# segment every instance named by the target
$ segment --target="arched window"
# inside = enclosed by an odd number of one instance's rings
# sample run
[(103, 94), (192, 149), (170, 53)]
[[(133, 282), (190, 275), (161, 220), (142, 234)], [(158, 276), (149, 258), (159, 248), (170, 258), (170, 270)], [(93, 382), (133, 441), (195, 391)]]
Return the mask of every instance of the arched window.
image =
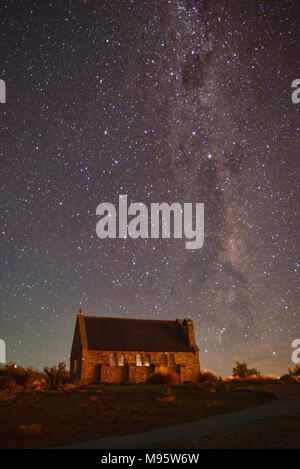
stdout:
[(175, 367), (175, 358), (173, 354), (172, 353), (169, 357), (169, 367)]
[(74, 374), (77, 373), (78, 367), (78, 361), (76, 357), (73, 362), (73, 372)]
[(144, 366), (149, 366), (151, 365), (151, 361), (150, 356), (148, 353), (146, 356), (145, 354), (144, 361)]
[(117, 366), (117, 357), (115, 353), (112, 353), (110, 356), (110, 366)]
[(168, 363), (167, 355), (165, 354), (163, 354), (162, 359), (162, 366), (167, 367)]
[(119, 366), (124, 366), (125, 364), (125, 357), (123, 353), (119, 355), (119, 359), (118, 362)]
[(137, 354), (136, 357), (136, 366), (142, 366), (142, 358), (141, 354)]

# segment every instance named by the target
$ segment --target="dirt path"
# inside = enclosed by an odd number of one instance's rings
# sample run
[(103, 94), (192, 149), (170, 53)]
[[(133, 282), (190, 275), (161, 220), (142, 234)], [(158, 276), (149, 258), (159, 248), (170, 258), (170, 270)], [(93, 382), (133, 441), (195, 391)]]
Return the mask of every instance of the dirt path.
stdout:
[(62, 448), (91, 449), (118, 449), (141, 448), (163, 442), (187, 439), (193, 439), (234, 429), (253, 422), (268, 418), (293, 415), (300, 410), (300, 385), (285, 390), (282, 395), (282, 390), (273, 389), (277, 399), (261, 406), (249, 408), (238, 412), (221, 415), (191, 422), (162, 428), (142, 433), (108, 437), (92, 441), (74, 444)]

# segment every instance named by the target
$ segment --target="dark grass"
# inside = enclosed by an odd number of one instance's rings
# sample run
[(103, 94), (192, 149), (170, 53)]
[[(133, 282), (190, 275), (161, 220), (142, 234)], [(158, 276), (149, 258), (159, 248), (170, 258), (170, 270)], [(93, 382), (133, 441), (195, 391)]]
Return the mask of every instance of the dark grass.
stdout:
[[(75, 442), (91, 440), (108, 436), (140, 432), (211, 416), (236, 411), (244, 408), (262, 404), (272, 399), (271, 395), (264, 392), (234, 391), (234, 384), (230, 383), (232, 389), (222, 393), (217, 391), (211, 392), (210, 386), (191, 389), (187, 385), (170, 386), (171, 394), (175, 395), (175, 402), (163, 405), (155, 399), (162, 396), (162, 389), (166, 386), (159, 384), (85, 386), (62, 392), (55, 391), (51, 392), (19, 393), (13, 399), (0, 400), (0, 448), (35, 448), (59, 446)], [(31, 431), (20, 430), (20, 425), (39, 425)]]

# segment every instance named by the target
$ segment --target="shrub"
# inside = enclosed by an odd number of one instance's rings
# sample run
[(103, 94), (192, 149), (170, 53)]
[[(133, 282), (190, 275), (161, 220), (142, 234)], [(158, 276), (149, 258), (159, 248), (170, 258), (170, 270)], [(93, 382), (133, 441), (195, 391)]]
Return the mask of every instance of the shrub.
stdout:
[(0, 374), (0, 389), (12, 389), (16, 387), (16, 383), (14, 379), (9, 376)]
[(236, 365), (237, 366), (233, 367), (233, 377), (243, 379), (251, 377), (256, 376), (256, 378), (261, 376), (260, 372), (255, 368), (253, 368), (249, 369), (246, 363), (241, 363), (237, 361), (236, 360)]
[(169, 384), (174, 385), (179, 384), (180, 380), (178, 373), (172, 372), (170, 372), (168, 368), (161, 367), (149, 377), (148, 382), (152, 384)]
[(274, 381), (279, 380), (279, 376), (275, 375), (268, 375), (263, 378), (267, 380), (272, 380)]
[(49, 385), (52, 389), (56, 389), (61, 385), (63, 385), (67, 383), (69, 379), (69, 372), (66, 371), (66, 363), (63, 362), (58, 364), (58, 367), (54, 366), (50, 368), (48, 367), (44, 367), (44, 371), (46, 375), (46, 379)]
[(264, 381), (265, 379), (265, 377), (264, 377), (259, 374), (252, 374), (248, 376), (245, 378), (241, 378), (246, 380), (249, 381)]
[(218, 382), (219, 380), (219, 379), (215, 373), (213, 371), (209, 370), (204, 370), (200, 372), (200, 375), (198, 380), (200, 383), (205, 382)]
[(45, 377), (44, 374), (36, 370), (34, 370), (30, 367), (26, 368), (21, 367), (14, 363), (5, 366), (4, 368), (0, 369), (0, 377), (4, 383), (7, 380), (13, 381), (17, 386), (25, 387), (30, 383), (34, 381), (43, 379)]
[(28, 390), (35, 391), (39, 391), (43, 390), (47, 387), (47, 383), (45, 379), (40, 379), (42, 380), (37, 380), (28, 382), (25, 384), (25, 388)]
[(295, 365), (295, 367), (293, 369), (289, 368), (289, 375), (294, 376), (300, 376), (300, 365)]

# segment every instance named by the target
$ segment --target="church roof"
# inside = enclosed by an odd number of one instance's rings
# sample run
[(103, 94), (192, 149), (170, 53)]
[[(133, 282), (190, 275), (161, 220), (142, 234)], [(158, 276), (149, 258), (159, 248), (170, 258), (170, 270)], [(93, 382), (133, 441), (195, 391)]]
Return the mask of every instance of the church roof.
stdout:
[(87, 344), (87, 348), (91, 350), (107, 350), (162, 351), (191, 351), (190, 347), (184, 334), (182, 326), (178, 321), (158, 320), (135, 319), (104, 317), (83, 316), (85, 328)]

